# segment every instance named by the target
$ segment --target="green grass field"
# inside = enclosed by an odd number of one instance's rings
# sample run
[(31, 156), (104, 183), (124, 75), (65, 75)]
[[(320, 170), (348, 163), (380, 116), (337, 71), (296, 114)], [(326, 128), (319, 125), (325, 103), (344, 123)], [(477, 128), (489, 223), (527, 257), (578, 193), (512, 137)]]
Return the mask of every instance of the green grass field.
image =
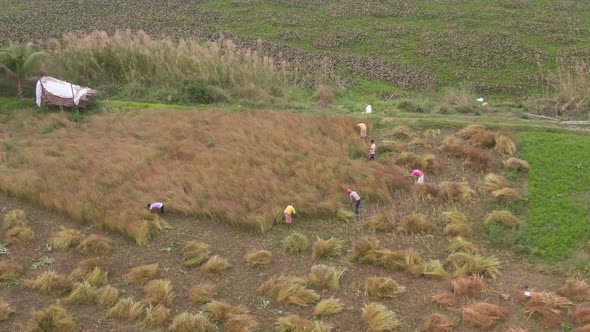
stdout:
[[(0, 12), (0, 23), (6, 31), (0, 37), (0, 43), (11, 40), (24, 41), (59, 36), (63, 33), (98, 29), (113, 32), (118, 29), (142, 29), (155, 36), (166, 35), (187, 38), (198, 36), (215, 37), (223, 33), (255, 47), (257, 38), (273, 44), (264, 46), (267, 50), (304, 63), (316, 62), (327, 56), (353, 81), (357, 75), (372, 81), (383, 81), (408, 92), (432, 88), (428, 82), (431, 78), (437, 88), (460, 85), (467, 86), (480, 94), (510, 96), (542, 92), (545, 72), (555, 68), (556, 60), (566, 63), (589, 59), (590, 1), (477, 0), (443, 1), (410, 0), (400, 1), (368, 1), (352, 0), (332, 1), (312, 0), (290, 1), (254, 1), (222, 0), (163, 4), (158, 2), (137, 6), (135, 2), (106, 1), (101, 5), (90, 3), (80, 12), (70, 1), (60, 0), (49, 3), (12, 0), (0, 2), (7, 10)], [(383, 87), (372, 86), (374, 92), (384, 91)], [(46, 23), (47, 19), (52, 21), (51, 30)]]
[(524, 158), (529, 161), (531, 167), (529, 173), (529, 192), (528, 233), (527, 238), (534, 255), (551, 260), (559, 260), (569, 257), (586, 243), (590, 236), (590, 148), (590, 137), (584, 136), (538, 132), (531, 132), (523, 134), (524, 150)]

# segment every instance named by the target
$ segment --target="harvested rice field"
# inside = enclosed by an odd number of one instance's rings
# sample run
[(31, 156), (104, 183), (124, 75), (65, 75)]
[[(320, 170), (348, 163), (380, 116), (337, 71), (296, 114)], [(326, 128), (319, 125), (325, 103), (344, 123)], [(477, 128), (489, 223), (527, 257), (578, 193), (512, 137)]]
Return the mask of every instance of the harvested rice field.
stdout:
[[(586, 325), (590, 288), (583, 274), (568, 273), (530, 262), (526, 249), (528, 168), (535, 167), (518, 158), (522, 153), (518, 135), (477, 126), (437, 129), (369, 124), (369, 137), (377, 141), (377, 162), (365, 161), (368, 146), (355, 131), (356, 118), (338, 118), (326, 129), (316, 116), (264, 113), (267, 120), (253, 121), (248, 114), (187, 114), (194, 126), (224, 126), (234, 140), (249, 134), (236, 128), (247, 118), (252, 130), (274, 125), (276, 132), (289, 132), (294, 123), (305, 136), (271, 136), (266, 147), (296, 151), (303, 161), (296, 161), (290, 154), (274, 155), (267, 162), (248, 154), (259, 148), (236, 150), (225, 133), (200, 135), (181, 130), (182, 121), (139, 128), (150, 117), (182, 117), (176, 110), (122, 118), (123, 123), (108, 125), (110, 115), (99, 115), (81, 125), (70, 124), (57, 113), (50, 119), (29, 113), (20, 114), (24, 129), (3, 137), (1, 142), (18, 148), (3, 154), (0, 183), (5, 193), (0, 196), (2, 226), (0, 260), (0, 330), (44, 331), (51, 327), (64, 331), (393, 331), (558, 331)], [(243, 220), (264, 220), (267, 211), (279, 211), (263, 229), (239, 225), (241, 214), (218, 217), (213, 201), (196, 199), (206, 191), (210, 197), (228, 196), (233, 202), (235, 211), (251, 211)], [(189, 155), (191, 144), (215, 157), (218, 164), (230, 165), (235, 154), (242, 156), (241, 173), (249, 182), (242, 182), (239, 176), (227, 182), (198, 183), (199, 179), (212, 180), (218, 170), (197, 153)], [(149, 228), (145, 241), (139, 241), (133, 232), (109, 218), (134, 209)], [(161, 217), (144, 213), (146, 199), (154, 196), (159, 188), (167, 188), (159, 197), (169, 205)], [(78, 156), (47, 151), (51, 141), (58, 147), (71, 137), (78, 138)], [(352, 216), (345, 188), (351, 186), (362, 196), (361, 217)], [(94, 215), (103, 218), (92, 223), (73, 212), (78, 205), (104, 208)], [(188, 170), (191, 163), (198, 163), (200, 176), (170, 183), (170, 174)], [(292, 225), (286, 225), (279, 216), (290, 200), (296, 201), (297, 214)], [(154, 137), (177, 137), (166, 141), (169, 153), (149, 154)], [(257, 196), (266, 192), (267, 201), (255, 203), (232, 191), (254, 188)], [(425, 185), (414, 185), (414, 179), (403, 177), (416, 167), (426, 172)], [(315, 173), (313, 167), (300, 174), (289, 165), (298, 162), (327, 167)], [(76, 182), (71, 175), (91, 169), (101, 176)], [(41, 134), (47, 120), (62, 124), (57, 130)], [(288, 159), (286, 174), (268, 166), (282, 161)], [(70, 193), (65, 195), (59, 186), (47, 182), (66, 180)], [(95, 200), (110, 195), (119, 195), (105, 207)], [(249, 144), (266, 146), (267, 141), (263, 135)], [(123, 172), (122, 167), (129, 161), (136, 170)], [(320, 179), (313, 195), (308, 193), (315, 179)], [(14, 124), (9, 119), (1, 124), (10, 130)], [(123, 127), (138, 128), (135, 134), (123, 131)], [(174, 161), (167, 176), (164, 163)], [(329, 147), (332, 151), (320, 156), (321, 147)], [(289, 188), (277, 188), (275, 182), (290, 184)], [(340, 163), (325, 162), (328, 158), (341, 159)], [(54, 178), (41, 176), (50, 169)], [(125, 191), (134, 184), (138, 193)], [(290, 143), (280, 147), (274, 145), (285, 140)], [(102, 157), (83, 162), (90, 155)], [(531, 296), (523, 296), (526, 284)], [(97, 193), (90, 192), (95, 180)], [(264, 181), (270, 175), (278, 178)]]

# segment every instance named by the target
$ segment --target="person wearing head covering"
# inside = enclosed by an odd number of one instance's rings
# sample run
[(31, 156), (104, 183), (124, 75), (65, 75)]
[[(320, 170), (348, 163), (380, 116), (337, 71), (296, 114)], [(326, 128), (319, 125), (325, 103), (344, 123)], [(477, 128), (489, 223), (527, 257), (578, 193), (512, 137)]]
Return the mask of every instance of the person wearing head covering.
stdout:
[(414, 169), (409, 176), (410, 177), (417, 177), (416, 184), (423, 184), (424, 182), (424, 172), (418, 169)]
[(351, 189), (347, 189), (347, 193), (349, 194), (349, 199), (350, 197), (351, 204), (354, 204), (354, 208), (355, 214), (357, 217), (359, 215), (359, 211), (361, 200), (361, 198), (359, 194), (355, 191)]
[(368, 160), (375, 160), (376, 145), (373, 139), (370, 141), (371, 143), (369, 154)]
[(150, 212), (152, 212), (153, 211), (161, 213), (161, 214), (164, 213), (164, 204), (161, 202), (153, 202), (155, 203), (147, 204), (147, 207)]
[(292, 216), (296, 214), (296, 211), (294, 207), (296, 205), (293, 203), (289, 204), (284, 211), (285, 221), (287, 224), (291, 224), (292, 222)]
[(361, 122), (359, 123), (355, 126), (360, 128), (360, 137), (364, 140), (366, 139), (367, 133), (367, 125)]

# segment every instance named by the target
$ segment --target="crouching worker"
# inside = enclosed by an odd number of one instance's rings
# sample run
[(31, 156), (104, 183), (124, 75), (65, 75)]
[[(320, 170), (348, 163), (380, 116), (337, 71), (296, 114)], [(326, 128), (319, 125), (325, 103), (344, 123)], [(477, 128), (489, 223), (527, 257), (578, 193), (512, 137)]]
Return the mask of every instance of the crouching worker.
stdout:
[(287, 224), (291, 224), (292, 222), (292, 216), (296, 214), (296, 211), (294, 207), (296, 205), (293, 203), (289, 204), (284, 211), (285, 221)]
[(348, 193), (350, 198), (351, 204), (354, 204), (354, 212), (356, 216), (359, 216), (359, 211), (361, 200), (360, 196), (357, 192), (352, 190), (353, 189), (347, 189), (347, 193)]
[(414, 169), (408, 177), (413, 177), (417, 178), (416, 183), (417, 184), (424, 184), (424, 172), (418, 169)]
[(150, 212), (152, 212), (153, 211), (157, 213), (163, 214), (164, 212), (164, 204), (161, 202), (153, 202), (155, 203), (147, 204), (147, 207)]

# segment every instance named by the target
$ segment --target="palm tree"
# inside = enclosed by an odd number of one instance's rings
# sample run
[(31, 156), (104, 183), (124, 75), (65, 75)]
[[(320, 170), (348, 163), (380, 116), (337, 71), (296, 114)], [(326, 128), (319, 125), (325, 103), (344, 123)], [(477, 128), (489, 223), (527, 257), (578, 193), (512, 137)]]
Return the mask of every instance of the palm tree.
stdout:
[(4, 70), (8, 77), (16, 81), (17, 87), (17, 93), (20, 100), (23, 100), (23, 94), (22, 81), (29, 75), (38, 68), (40, 61), (49, 54), (38, 50), (32, 43), (22, 44), (14, 44), (10, 43), (7, 47), (0, 49), (0, 70)]

